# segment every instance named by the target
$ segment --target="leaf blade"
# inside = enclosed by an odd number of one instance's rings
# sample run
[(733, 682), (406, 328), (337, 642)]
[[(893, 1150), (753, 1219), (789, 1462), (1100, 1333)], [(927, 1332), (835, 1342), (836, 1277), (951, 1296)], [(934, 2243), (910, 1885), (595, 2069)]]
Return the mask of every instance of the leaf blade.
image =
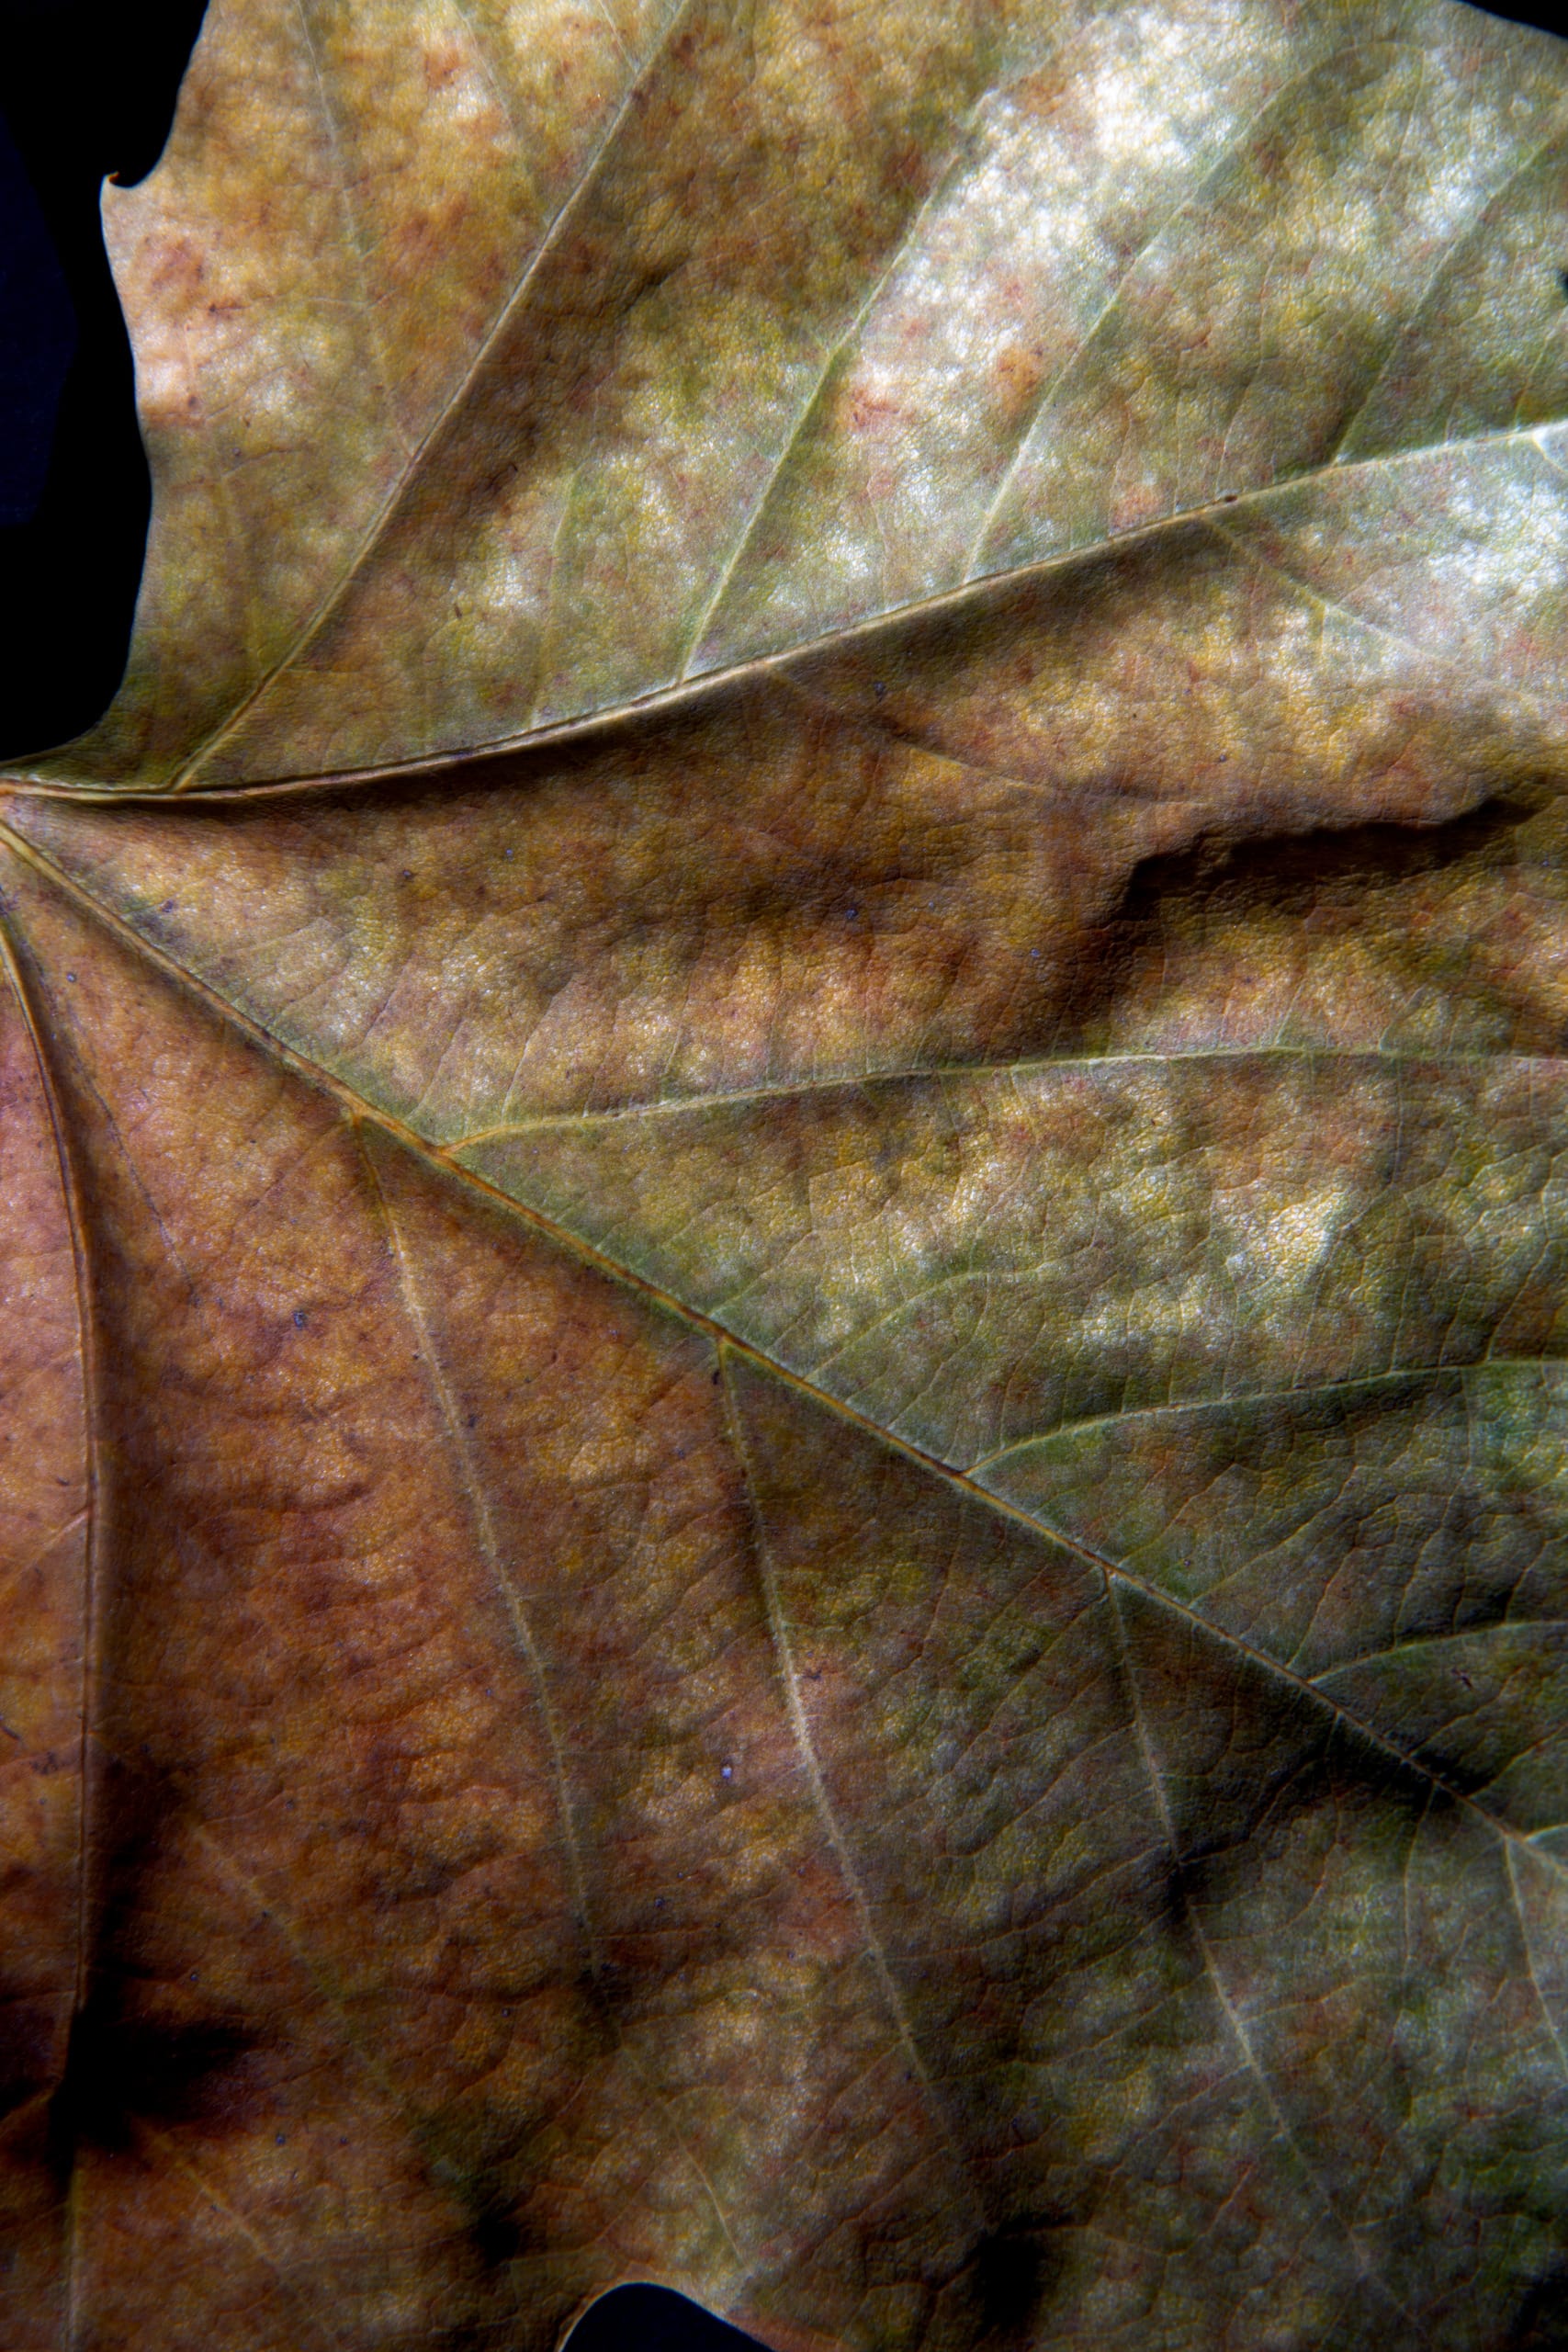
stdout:
[[(581, 87), (546, 85), (581, 27), (514, 8), (435, 12), (380, 62), (365, 10), (244, 0), (284, 42), (271, 94), (308, 164), (231, 265), (294, 274), (309, 300), (199, 329), (209, 389), (288, 324), (299, 422), (344, 399), (319, 449), (164, 420), (200, 479), (155, 560), (190, 596), (173, 637), (151, 599), (141, 680), (96, 746), (6, 792), (6, 913), (81, 1210), (103, 1461), (83, 1993), (53, 2114), (75, 2311), (105, 2343), (550, 2343), (587, 2296), (629, 2274), (679, 2282), (788, 2351), (1223, 2339), (1488, 2352), (1552, 2322), (1562, 2252), (1562, 1234), (1563, 554), (1559, 293), (1562, 52), (1449, 7), (916, 10), (902, 36), (833, 5), (593, 24)], [(142, 219), (152, 253), (233, 133), (234, 0)], [(165, 362), (197, 319), (204, 232), (146, 302)], [(12, 2165), (46, 2272), (58, 2210)], [(315, 344), (299, 323), (330, 279), (344, 331)], [(221, 500), (276, 542), (225, 553)]]

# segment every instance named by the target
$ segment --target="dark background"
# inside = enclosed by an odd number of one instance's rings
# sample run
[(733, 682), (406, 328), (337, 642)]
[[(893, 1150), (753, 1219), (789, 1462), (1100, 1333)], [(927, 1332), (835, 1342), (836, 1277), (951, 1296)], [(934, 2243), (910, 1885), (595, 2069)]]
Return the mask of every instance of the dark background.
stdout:
[[(6, 614), (0, 636), (0, 753), (17, 754), (63, 741), (93, 722), (114, 695), (125, 658), (149, 515), (149, 483), (135, 418), (130, 353), (101, 241), (97, 200), (105, 175), (132, 185), (154, 165), (168, 133), (179, 81), (200, 24), (204, 0), (0, 0), (0, 573)], [(573, 2334), (572, 2352), (755, 2352), (750, 2340), (674, 2294), (641, 2286), (604, 2297)], [(1568, 31), (1568, 0), (1557, 7), (1501, 7), (1491, 12), (1558, 32)]]
[(201, 0), (0, 0), (0, 570), (6, 616), (0, 630), (0, 753), (13, 754), (62, 741), (91, 723), (113, 695), (124, 662), (149, 514), (148, 480), (135, 418), (130, 354), (100, 236), (97, 193), (106, 175), (130, 184), (152, 169), (166, 139), (178, 85), (202, 18)]

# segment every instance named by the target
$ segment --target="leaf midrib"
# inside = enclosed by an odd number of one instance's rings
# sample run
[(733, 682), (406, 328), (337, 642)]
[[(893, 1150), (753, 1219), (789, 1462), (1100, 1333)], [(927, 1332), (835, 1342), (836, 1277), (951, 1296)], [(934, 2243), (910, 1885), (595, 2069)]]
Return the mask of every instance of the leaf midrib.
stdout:
[[(1568, 413), (1523, 426), (1504, 427), (1357, 460), (1326, 462), (1284, 480), (1175, 511), (1137, 527), (958, 585), (772, 652), (653, 689), (647, 694), (544, 727), (365, 767), (293, 773), (233, 784), (114, 786), (65, 781), (40, 774), (6, 771), (0, 779), (9, 789), (33, 797), (93, 806), (222, 806), (408, 779), (521, 753), (571, 747), (641, 721), (701, 707), (753, 681), (778, 675), (927, 622), (936, 622), (1006, 598), (1045, 578), (1134, 554), (1183, 530), (1215, 526), (1286, 501), (1326, 480), (1351, 481), (1359, 475), (1529, 442), (1554, 471), (1563, 471), (1542, 444), (1542, 436), (1568, 426)], [(1404, 640), (1287, 572), (1295, 591), (1340, 614), (1357, 629), (1403, 645)], [(1545, 698), (1516, 686), (1507, 690), (1520, 706), (1543, 705)], [(1242, 542), (1235, 551), (1250, 563), (1266, 561), (1260, 552)]]
[[(534, 1207), (504, 1193), (266, 1028), (173, 957), (139, 935), (127, 922), (0, 818), (0, 840), (24, 864), (138, 959), (313, 1089), (336, 1102), (352, 1123), (368, 1122), (394, 1138), (410, 1153), (709, 1341), (722, 1364), (727, 1354), (735, 1356), (941, 1480), (983, 1510), (1076, 1557), (1179, 1623), (1204, 1643), (1276, 1681), (1399, 1770), (1411, 1774), (1479, 1821), (1507, 1848), (1525, 1846), (1540, 1860), (1541, 1849), (1417, 1756), (1406, 1752), (1375, 1724), (1304, 1677), (1085, 1542), (1011, 1504), (968, 1476), (830, 1393)], [(1568, 1860), (1547, 1856), (1551, 1868), (1568, 1879)]]
[[(81, 1586), (81, 1649), (77, 1683), (78, 1700), (74, 1969), (65, 2055), (69, 2064), (70, 2039), (87, 2000), (91, 1949), (90, 1917), (96, 1893), (89, 1866), (93, 1792), (89, 1769), (97, 1643), (96, 1569), (103, 1483), (98, 1444), (99, 1427), (96, 1322), (93, 1315), (83, 1212), (73, 1157), (67, 1148), (62, 1116), (35, 1006), (4, 923), (0, 920), (0, 986), (8, 988), (27, 1034), (50, 1133), (71, 1247), (79, 1346), (81, 1350), (85, 1526)], [(74, 2169), (65, 2195), (62, 2257), (62, 2304), (69, 2343), (77, 2342), (77, 2301), (81, 2269), (78, 2178)]]
[(1534, 1064), (1558, 1069), (1568, 1055), (1506, 1047), (1416, 1048), (1303, 1043), (1193, 1045), (1107, 1052), (1066, 1052), (994, 1061), (914, 1063), (854, 1074), (801, 1077), (746, 1089), (634, 1100), (596, 1109), (539, 1113), (464, 1132), (448, 1139), (441, 1148), (455, 1153), (544, 1133), (600, 1129), (634, 1122), (747, 1110), (756, 1103), (858, 1094), (928, 1082), (934, 1088), (987, 1080), (1014, 1082), (1052, 1073), (1224, 1063), (1363, 1063), (1371, 1069), (1415, 1069)]

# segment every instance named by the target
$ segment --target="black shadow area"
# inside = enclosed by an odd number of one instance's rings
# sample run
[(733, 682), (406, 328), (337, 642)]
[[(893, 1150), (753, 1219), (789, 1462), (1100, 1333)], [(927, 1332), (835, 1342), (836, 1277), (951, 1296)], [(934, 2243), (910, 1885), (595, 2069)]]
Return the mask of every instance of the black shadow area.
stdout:
[(145, 544), (151, 490), (136, 418), (130, 350), (102, 242), (98, 205), (105, 176), (130, 185), (152, 169), (167, 138), (178, 87), (202, 20), (202, 0), (0, 0), (0, 576), (5, 582), (6, 619), (0, 630), (0, 756), (19, 755), (63, 741), (94, 722), (112, 697), (122, 672)]
[(596, 2300), (568, 2338), (564, 2352), (760, 2352), (757, 2341), (676, 2292), (648, 2284), (619, 2288)]
[(1562, 37), (1568, 36), (1568, 5), (1530, 7), (1498, 6), (1486, 8), (1482, 12), (1541, 29)]

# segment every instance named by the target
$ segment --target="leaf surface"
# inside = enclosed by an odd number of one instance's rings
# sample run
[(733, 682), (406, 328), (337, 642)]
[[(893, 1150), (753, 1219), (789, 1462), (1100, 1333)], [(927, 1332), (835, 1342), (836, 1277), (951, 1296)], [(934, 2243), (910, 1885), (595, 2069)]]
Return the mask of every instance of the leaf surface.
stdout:
[(1160, 0), (1140, 6), (604, 6), (217, 0), (158, 173), (106, 202), (156, 471), (155, 528), (126, 685), (92, 734), (16, 774), (5, 795), (0, 1743), (6, 2342), (35, 2347), (550, 2346), (590, 2297), (628, 2277), (675, 2284), (791, 2352), (835, 2346), (1508, 2347), (1554, 2341), (1568, 2306), (1568, 1474), (1565, 747), (1568, 635), (1567, 78), (1560, 47), (1455, 6)]

